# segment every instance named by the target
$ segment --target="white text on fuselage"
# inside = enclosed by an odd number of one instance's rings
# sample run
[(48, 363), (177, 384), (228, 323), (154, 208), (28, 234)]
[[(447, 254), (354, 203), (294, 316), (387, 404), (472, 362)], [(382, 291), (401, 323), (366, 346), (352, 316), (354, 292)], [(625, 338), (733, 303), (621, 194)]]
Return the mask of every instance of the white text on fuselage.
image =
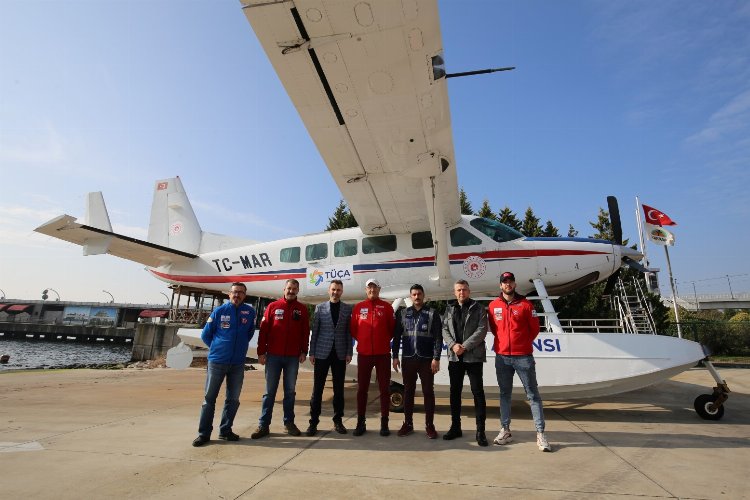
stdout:
[(273, 265), (267, 253), (261, 253), (257, 255), (253, 254), (249, 256), (240, 256), (238, 260), (231, 260), (230, 258), (212, 259), (213, 262), (219, 272), (227, 272), (231, 271), (235, 265), (242, 265), (244, 269), (271, 266)]

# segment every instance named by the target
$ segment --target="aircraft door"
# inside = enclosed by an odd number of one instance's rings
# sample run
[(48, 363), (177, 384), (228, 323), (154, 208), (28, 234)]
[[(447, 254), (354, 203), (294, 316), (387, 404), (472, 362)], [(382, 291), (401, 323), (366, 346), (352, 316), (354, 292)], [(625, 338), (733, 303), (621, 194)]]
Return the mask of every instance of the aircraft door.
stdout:
[(328, 283), (333, 279), (330, 275), (331, 249), (330, 234), (322, 234), (310, 238), (306, 238), (302, 246), (303, 258), (305, 266), (306, 275), (303, 282), (300, 287), (306, 296), (317, 296), (324, 297), (327, 295)]

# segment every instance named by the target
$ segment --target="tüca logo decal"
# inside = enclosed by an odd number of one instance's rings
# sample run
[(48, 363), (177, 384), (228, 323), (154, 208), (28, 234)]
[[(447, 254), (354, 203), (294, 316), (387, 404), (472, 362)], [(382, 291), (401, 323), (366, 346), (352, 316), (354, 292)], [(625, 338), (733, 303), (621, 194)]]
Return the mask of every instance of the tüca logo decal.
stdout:
[(309, 283), (316, 287), (318, 286), (323, 282), (324, 278), (324, 274), (320, 270), (316, 269), (309, 273)]

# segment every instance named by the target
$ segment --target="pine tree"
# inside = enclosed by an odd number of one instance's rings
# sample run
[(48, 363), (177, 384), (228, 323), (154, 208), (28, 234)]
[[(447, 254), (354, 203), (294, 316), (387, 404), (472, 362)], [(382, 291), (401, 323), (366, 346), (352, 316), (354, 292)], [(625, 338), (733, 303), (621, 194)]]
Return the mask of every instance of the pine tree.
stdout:
[(460, 188), (460, 206), (461, 214), (466, 215), (473, 215), (473, 210), (471, 205), (463, 188)]
[(485, 199), (480, 209), (476, 214), (477, 216), (495, 220), (498, 218), (493, 212), (490, 207), (489, 200)]
[(593, 238), (614, 241), (614, 234), (609, 217), (609, 213), (607, 211), (600, 207), (596, 222), (588, 222), (597, 232), (591, 236)]
[(521, 224), (516, 215), (507, 205), (503, 209), (498, 212), (497, 220), (502, 223), (510, 227), (519, 231), (521, 230)]
[(525, 236), (530, 237), (537, 237), (541, 236), (543, 231), (541, 226), (539, 224), (540, 221), (538, 217), (535, 216), (532, 208), (528, 207), (525, 213), (524, 219), (521, 225), (521, 231)]
[(578, 236), (578, 232), (571, 223), (570, 225), (569, 223), (569, 227), (567, 236), (571, 238), (577, 237)]
[(555, 227), (550, 220), (548, 220), (542, 232), (542, 236), (545, 237), (558, 237), (560, 236), (558, 228)]
[(349, 228), (358, 226), (357, 221), (351, 213), (348, 206), (344, 200), (342, 199), (336, 209), (332, 217), (329, 218), (328, 226), (324, 229), (327, 231)]

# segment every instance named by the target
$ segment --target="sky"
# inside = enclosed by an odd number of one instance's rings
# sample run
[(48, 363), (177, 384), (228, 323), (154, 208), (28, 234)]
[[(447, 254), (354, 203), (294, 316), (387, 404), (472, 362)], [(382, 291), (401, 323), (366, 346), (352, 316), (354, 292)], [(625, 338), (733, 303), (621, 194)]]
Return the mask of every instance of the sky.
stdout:
[[(80, 247), (34, 233), (33, 228), (63, 213), (83, 219), (85, 193), (102, 190), (115, 231), (145, 240), (154, 180), (180, 175), (204, 230), (258, 240), (272, 240), (323, 230), (341, 196), (235, 0), (68, 0), (64, 1), (0, 0), (0, 255), (0, 295), (17, 299), (40, 299), (42, 290), (51, 287), (65, 300), (108, 301), (111, 294), (117, 302), (165, 303), (166, 284), (151, 278), (141, 265), (110, 256), (83, 257)], [(676, 245), (669, 250), (679, 294), (741, 293), (750, 291), (750, 35), (750, 3), (739, 1), (698, 2), (634, 0), (506, 1), (439, 0), (441, 26), (448, 73), (514, 65), (515, 71), (448, 80), (458, 181), (476, 210), (486, 198), (496, 212), (507, 205), (521, 216), (530, 205), (543, 224), (548, 218), (565, 234), (570, 223), (585, 237), (608, 195), (618, 196), (625, 237), (636, 243), (635, 197), (675, 219)], [(660, 268), (662, 292), (668, 293), (664, 249), (649, 243), (646, 248), (652, 266)]]

